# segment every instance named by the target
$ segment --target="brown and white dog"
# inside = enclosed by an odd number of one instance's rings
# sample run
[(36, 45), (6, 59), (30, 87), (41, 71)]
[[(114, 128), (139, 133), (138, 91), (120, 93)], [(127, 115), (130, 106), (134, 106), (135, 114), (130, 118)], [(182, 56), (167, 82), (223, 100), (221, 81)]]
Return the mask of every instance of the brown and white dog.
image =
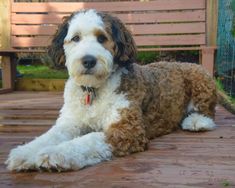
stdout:
[(114, 156), (124, 156), (136, 152), (141, 152), (145, 150), (150, 139), (172, 132), (181, 125), (182, 129), (191, 131), (212, 130), (215, 126), (213, 120), (216, 102), (216, 88), (212, 77), (198, 65), (190, 64), (160, 62), (142, 66), (135, 64), (136, 58), (136, 46), (130, 33), (125, 27), (120, 20), (107, 14), (93, 10), (84, 10), (72, 14), (61, 26), (54, 37), (49, 52), (57, 65), (66, 65), (69, 74), (64, 93), (64, 104), (55, 125), (46, 133), (27, 144), (19, 146), (11, 151), (6, 162), (8, 169), (18, 171), (32, 169), (38, 169), (75, 170), (110, 159)]

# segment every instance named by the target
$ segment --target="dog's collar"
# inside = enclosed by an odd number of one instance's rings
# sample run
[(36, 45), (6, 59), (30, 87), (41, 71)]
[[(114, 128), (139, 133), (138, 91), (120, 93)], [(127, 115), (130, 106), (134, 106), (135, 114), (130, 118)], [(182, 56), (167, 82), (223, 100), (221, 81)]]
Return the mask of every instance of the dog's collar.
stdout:
[(92, 105), (92, 103), (96, 96), (95, 88), (94, 87), (82, 86), (81, 87), (82, 91), (85, 92), (85, 101), (84, 99), (85, 105)]

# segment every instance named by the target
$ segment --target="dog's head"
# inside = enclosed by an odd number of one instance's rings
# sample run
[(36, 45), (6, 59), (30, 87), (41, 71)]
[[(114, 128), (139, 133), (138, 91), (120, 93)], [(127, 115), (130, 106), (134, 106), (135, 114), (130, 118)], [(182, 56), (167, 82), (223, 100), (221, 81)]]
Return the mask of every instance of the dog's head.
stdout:
[(49, 54), (52, 58), (56, 66), (62, 66), (66, 65), (71, 79), (74, 79), (78, 85), (93, 87), (97, 88), (104, 83), (107, 79), (118, 67), (122, 67), (124, 66), (128, 68), (135, 61), (136, 55), (136, 46), (130, 33), (119, 19), (108, 14), (96, 11), (92, 9), (90, 10), (84, 10), (75, 13), (65, 20), (56, 33), (51, 45), (49, 48)]

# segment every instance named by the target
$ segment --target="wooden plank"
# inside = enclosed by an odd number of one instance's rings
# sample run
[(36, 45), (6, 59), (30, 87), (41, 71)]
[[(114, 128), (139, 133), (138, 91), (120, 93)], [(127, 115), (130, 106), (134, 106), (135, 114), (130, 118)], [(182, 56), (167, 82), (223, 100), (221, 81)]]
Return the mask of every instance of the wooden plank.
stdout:
[(207, 19), (207, 25), (206, 23), (207, 29), (207, 46), (216, 45), (217, 41), (217, 36), (218, 14), (218, 0), (207, 0), (207, 5), (206, 3), (207, 11), (206, 15)]
[(178, 35), (160, 36), (135, 36), (134, 38), (138, 46), (158, 46), (158, 45), (162, 46), (177, 45), (177, 46), (182, 45), (198, 45), (205, 44), (205, 36), (204, 34), (201, 34), (197, 35)]
[(116, 14), (114, 13), (113, 15), (118, 17), (125, 23), (159, 23), (172, 22), (170, 23), (179, 22), (195, 22), (199, 21), (200, 22), (204, 22), (205, 20), (205, 10), (189, 10), (191, 11), (185, 10), (187, 11), (176, 11), (158, 12), (150, 13), (152, 12), (140, 13), (136, 13), (120, 14)]
[(52, 37), (53, 36), (49, 37), (42, 37), (44, 36), (36, 37), (17, 37), (13, 36), (12, 39), (12, 47), (46, 47), (51, 43)]
[(0, 123), (3, 119), (7, 120), (11, 119), (15, 120), (26, 119), (26, 120), (33, 119), (41, 119), (46, 120), (51, 119), (55, 119), (57, 118), (59, 114), (58, 110), (36, 110), (38, 109), (32, 110), (25, 110), (21, 109), (17, 110), (18, 109), (12, 110), (1, 110), (0, 108)]
[[(37, 124), (37, 121), (34, 125), (32, 122), (32, 125), (26, 124), (12, 125), (8, 125), (0, 126), (0, 131), (1, 133), (10, 134), (24, 133), (24, 134), (28, 133), (35, 134), (35, 133), (39, 135), (47, 131), (52, 124)], [(33, 140), (31, 139), (22, 138), (22, 140), (23, 142), (27, 140), (28, 141)], [(20, 144), (19, 143), (19, 139), (17, 143), (16, 141), (16, 145)]]
[(151, 24), (145, 25), (147, 24), (139, 25), (128, 25), (127, 28), (135, 35), (155, 34), (186, 34), (191, 33), (189, 34), (198, 33), (205, 33), (205, 24), (203, 23), (181, 23), (177, 24)]
[[(199, 34), (197, 35), (179, 35), (159, 36), (135, 36), (134, 38), (138, 46), (151, 46), (164, 45), (162, 46), (171, 45), (201, 45), (205, 44), (205, 34)], [(51, 41), (51, 37), (45, 37), (39, 36), (41, 37), (12, 37), (12, 46), (15, 47), (45, 47), (49, 45)]]
[(13, 53), (45, 53), (46, 51), (47, 50), (35, 49), (18, 49), (11, 48), (7, 49), (1, 49), (0, 51), (0, 55), (7, 56), (11, 55)]
[(56, 31), (58, 27), (59, 26), (50, 26), (34, 25), (27, 25), (29, 26), (21, 25), (13, 25), (11, 26), (12, 30), (12, 35), (53, 35)]
[(13, 91), (13, 89), (7, 89), (1, 88), (0, 90), (0, 94), (5, 94)]
[[(150, 13), (152, 12), (138, 13), (116, 14), (114, 13), (113, 15), (118, 17), (125, 23), (149, 23), (180, 22), (197, 22), (197, 21), (201, 22), (205, 21), (205, 10), (191, 10), (189, 11), (184, 11), (164, 12), (160, 12)], [(11, 22), (14, 24), (59, 24), (63, 21), (61, 20), (71, 14), (60, 14), (56, 13), (44, 14), (29, 14), (17, 14), (13, 13)]]
[[(203, 50), (204, 48), (208, 48), (206, 47), (202, 46), (188, 47), (179, 47), (175, 46), (177, 47), (162, 47), (158, 48), (152, 47), (154, 48), (150, 47), (144, 48), (138, 47), (138, 51), (186, 51), (190, 50), (188, 51)], [(212, 47), (208, 47), (211, 49), (215, 50), (218, 48), (214, 46), (210, 46)]]
[(71, 12), (76, 11), (82, 9), (94, 8), (98, 10), (105, 11), (113, 12), (118, 11), (133, 11), (156, 10), (171, 10), (204, 9), (205, 7), (205, 0), (163, 0), (165, 1), (159, 0), (154, 0), (152, 1), (146, 1), (142, 2), (136, 1), (132, 1), (112, 2), (80, 2), (52, 3), (53, 2), (45, 3), (18, 3), (16, 2), (12, 4), (12, 12)]
[(196, 47), (173, 47), (169, 48), (169, 47), (153, 48), (144, 48), (138, 47), (138, 51), (149, 51), (147, 52), (152, 51), (190, 51), (197, 50), (201, 50), (202, 48), (198, 46), (194, 46)]
[[(133, 35), (156, 34), (177, 34), (198, 33), (205, 33), (205, 24), (201, 22), (199, 23), (189, 23), (169, 24), (149, 24), (131, 25), (127, 25), (127, 28), (131, 31)], [(32, 26), (12, 25), (12, 35), (53, 35), (57, 29), (57, 27), (55, 26), (36, 26), (34, 25)]]
[(22, 126), (20, 125), (25, 126), (51, 126), (55, 123), (55, 119), (48, 119), (38, 118), (33, 120), (31, 119), (8, 119), (8, 120), (6, 119), (0, 120), (0, 129), (1, 127), (2, 126)]
[(13, 24), (58, 24), (62, 23), (63, 18), (65, 18), (69, 16), (71, 14), (60, 14), (56, 13), (44, 14), (31, 14), (31, 12), (29, 17), (29, 14), (25, 13), (20, 14), (12, 13), (12, 20), (11, 20)]

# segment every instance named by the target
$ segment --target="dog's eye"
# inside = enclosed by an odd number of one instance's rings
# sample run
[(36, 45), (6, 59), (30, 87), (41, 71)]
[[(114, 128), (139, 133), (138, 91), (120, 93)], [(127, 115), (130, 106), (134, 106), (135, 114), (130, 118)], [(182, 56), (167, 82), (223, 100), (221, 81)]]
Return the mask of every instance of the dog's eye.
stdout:
[(75, 42), (79, 42), (80, 41), (80, 37), (77, 35), (75, 36), (71, 39), (71, 40)]
[(103, 43), (107, 40), (106, 36), (102, 35), (99, 35), (97, 38), (97, 39), (99, 43)]

